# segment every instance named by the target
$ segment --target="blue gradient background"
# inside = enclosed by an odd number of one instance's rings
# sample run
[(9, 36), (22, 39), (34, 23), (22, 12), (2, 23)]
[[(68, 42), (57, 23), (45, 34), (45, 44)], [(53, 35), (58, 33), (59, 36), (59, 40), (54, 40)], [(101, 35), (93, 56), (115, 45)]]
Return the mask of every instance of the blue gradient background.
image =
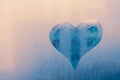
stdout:
[[(120, 11), (119, 6), (120, 8), (120, 1), (118, 0), (90, 0), (92, 1), (84, 0), (86, 1), (80, 0), (65, 0), (58, 1), (52, 0), (39, 0), (41, 1), (35, 0), (36, 1), (30, 0), (31, 1), (26, 0), (26, 1), (22, 0), (20, 1), (14, 0), (8, 1), (10, 0), (1, 0), (0, 3), (0, 38), (0, 50), (1, 48), (0, 55), (0, 80), (120, 80), (120, 60), (119, 62), (120, 54), (120, 29), (119, 24), (120, 26), (120, 21), (119, 17)], [(75, 71), (72, 67), (69, 61), (62, 55), (56, 50), (53, 47), (49, 40), (49, 33), (53, 26), (59, 23), (65, 22), (69, 22), (74, 25), (80, 24), (83, 20), (87, 19), (91, 19), (91, 18), (96, 20), (100, 22), (102, 24), (103, 28), (103, 36), (102, 40), (99, 45), (94, 48), (81, 58), (81, 60), (78, 65), (78, 67)]]

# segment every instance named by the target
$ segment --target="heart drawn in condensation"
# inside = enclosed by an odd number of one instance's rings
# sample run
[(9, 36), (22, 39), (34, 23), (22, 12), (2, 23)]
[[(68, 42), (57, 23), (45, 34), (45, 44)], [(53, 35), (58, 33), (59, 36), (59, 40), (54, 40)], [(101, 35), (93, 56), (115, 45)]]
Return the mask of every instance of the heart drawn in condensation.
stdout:
[(95, 21), (85, 21), (80, 24), (74, 27), (74, 26), (68, 23), (59, 24), (55, 26), (54, 26), (49, 35), (50, 40), (53, 46), (62, 54), (70, 61), (74, 69), (76, 69), (79, 61), (82, 56), (86, 54), (86, 53), (92, 49), (101, 41), (103, 32), (102, 29), (101, 24)]

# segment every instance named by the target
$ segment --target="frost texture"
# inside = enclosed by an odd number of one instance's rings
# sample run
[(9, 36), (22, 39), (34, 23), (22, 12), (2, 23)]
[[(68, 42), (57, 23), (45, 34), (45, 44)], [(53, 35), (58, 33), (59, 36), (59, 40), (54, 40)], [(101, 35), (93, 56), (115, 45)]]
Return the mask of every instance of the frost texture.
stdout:
[(76, 69), (79, 61), (81, 57), (85, 54), (90, 50), (94, 48), (101, 40), (102, 36), (102, 29), (100, 24), (96, 22), (91, 22), (87, 21), (85, 22), (84, 22), (75, 27), (72, 25), (68, 23), (59, 24), (54, 27), (51, 31), (49, 36), (50, 38), (50, 40), (54, 47), (62, 54), (70, 61), (74, 69)]

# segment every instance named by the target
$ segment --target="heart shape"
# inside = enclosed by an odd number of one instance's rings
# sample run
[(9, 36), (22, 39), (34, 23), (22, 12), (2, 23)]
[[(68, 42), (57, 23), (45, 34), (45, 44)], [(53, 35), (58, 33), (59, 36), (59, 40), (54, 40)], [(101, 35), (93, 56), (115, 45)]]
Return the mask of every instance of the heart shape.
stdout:
[(49, 36), (51, 42), (53, 46), (67, 58), (71, 63), (74, 69), (76, 69), (76, 68), (81, 57), (90, 50), (92, 49), (101, 41), (102, 37), (102, 32), (103, 34), (102, 28), (100, 24), (101, 23), (99, 23), (95, 21), (85, 21), (75, 27), (72, 25), (68, 23), (59, 24), (54, 27), (53, 28), (50, 33)]

